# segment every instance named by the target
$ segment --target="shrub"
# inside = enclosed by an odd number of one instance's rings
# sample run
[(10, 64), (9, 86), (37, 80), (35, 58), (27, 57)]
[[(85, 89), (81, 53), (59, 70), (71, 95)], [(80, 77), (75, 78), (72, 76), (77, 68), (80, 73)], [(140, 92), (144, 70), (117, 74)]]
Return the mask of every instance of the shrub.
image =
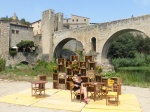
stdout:
[(107, 78), (114, 77), (120, 77), (120, 73), (118, 73), (114, 71), (109, 71), (111, 72), (107, 72), (102, 75), (105, 77), (109, 77)]
[(49, 75), (53, 73), (53, 66), (57, 66), (56, 63), (52, 62), (47, 62), (43, 60), (39, 60), (38, 59), (37, 64), (34, 69), (35, 70), (37, 74), (42, 74)]
[(149, 64), (150, 58), (150, 56), (146, 56), (143, 54), (136, 53), (135, 56), (135, 58), (121, 58), (113, 59), (112, 62), (115, 67), (115, 68), (122, 67), (137, 66), (143, 66)]
[(11, 48), (9, 49), (9, 53), (13, 58), (17, 53), (16, 49)]

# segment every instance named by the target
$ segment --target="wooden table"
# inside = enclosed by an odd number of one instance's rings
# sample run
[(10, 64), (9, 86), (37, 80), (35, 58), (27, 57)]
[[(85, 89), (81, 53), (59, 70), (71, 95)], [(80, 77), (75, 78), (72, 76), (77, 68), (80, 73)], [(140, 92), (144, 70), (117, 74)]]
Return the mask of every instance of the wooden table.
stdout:
[[(83, 86), (87, 88), (88, 87), (93, 87), (94, 89), (93, 93), (94, 91), (94, 102), (96, 99), (96, 95), (100, 96), (101, 95), (101, 91), (102, 87), (104, 84), (103, 82), (86, 82), (82, 84), (84, 85)], [(96, 87), (99, 87), (99, 90), (97, 92)], [(88, 94), (88, 91), (87, 92)]]
[[(35, 81), (31, 82), (31, 94), (34, 95), (42, 95), (42, 92), (44, 92), (44, 97), (45, 95), (45, 84), (48, 82), (46, 81)], [(33, 94), (33, 92), (34, 92), (34, 93)]]

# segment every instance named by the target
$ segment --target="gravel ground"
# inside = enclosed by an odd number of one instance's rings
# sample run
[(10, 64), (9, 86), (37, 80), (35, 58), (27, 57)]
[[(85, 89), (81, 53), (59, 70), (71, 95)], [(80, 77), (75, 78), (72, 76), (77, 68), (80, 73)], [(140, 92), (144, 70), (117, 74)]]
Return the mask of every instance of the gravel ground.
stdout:
[[(150, 88), (131, 87), (129, 86), (122, 86), (122, 93), (135, 94), (136, 96), (137, 97), (142, 109), (142, 112), (150, 112)], [(25, 89), (27, 89), (31, 87), (31, 84), (28, 82), (18, 81), (20, 82), (15, 81), (11, 81), (3, 80), (0, 79), (0, 97), (10, 94), (11, 94), (21, 91)], [(67, 111), (58, 110), (54, 110), (42, 108), (27, 106), (17, 105), (4, 103), (0, 103), (0, 112), (65, 112)], [(46, 88), (52, 88), (52, 83), (50, 82), (46, 84)]]

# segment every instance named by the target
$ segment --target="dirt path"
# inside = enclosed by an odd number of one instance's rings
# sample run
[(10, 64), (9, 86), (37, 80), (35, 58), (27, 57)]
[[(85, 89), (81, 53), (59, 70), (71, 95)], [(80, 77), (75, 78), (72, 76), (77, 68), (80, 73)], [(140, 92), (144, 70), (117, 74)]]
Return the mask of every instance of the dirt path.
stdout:
[(142, 112), (150, 112), (150, 88), (146, 88), (134, 87), (126, 86), (122, 86), (122, 93), (124, 93), (135, 94), (139, 102), (142, 109)]

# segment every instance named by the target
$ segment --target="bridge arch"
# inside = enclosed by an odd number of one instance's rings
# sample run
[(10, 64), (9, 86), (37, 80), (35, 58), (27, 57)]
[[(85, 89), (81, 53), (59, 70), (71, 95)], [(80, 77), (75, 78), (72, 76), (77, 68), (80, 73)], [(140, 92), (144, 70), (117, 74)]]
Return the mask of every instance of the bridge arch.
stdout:
[(110, 46), (114, 40), (116, 40), (118, 36), (124, 33), (130, 32), (135, 31), (133, 32), (138, 32), (145, 35), (145, 36), (149, 36), (148, 35), (141, 31), (136, 29), (124, 29), (120, 30), (114, 33), (110, 36), (109, 36), (102, 49), (102, 56), (101, 54), (102, 64), (104, 59), (105, 61), (107, 59), (108, 61), (107, 53), (108, 55), (108, 51), (110, 47)]
[(30, 64), (29, 63), (28, 61), (22, 61), (19, 63), (26, 65)]
[[(63, 49), (64, 45), (67, 45), (65, 44), (72, 40), (74, 40), (74, 41), (76, 45), (72, 45), (70, 46), (75, 46), (75, 50), (79, 48), (78, 45), (79, 43), (83, 44), (82, 43), (81, 41), (76, 39), (77, 38), (68, 37), (70, 38), (61, 39), (63, 40), (59, 41), (59, 43), (55, 45), (54, 50), (54, 54), (56, 58), (60, 58), (61, 56), (61, 50)], [(83, 46), (82, 44), (82, 48), (83, 50)], [(72, 52), (73, 52), (73, 51), (72, 50)]]

